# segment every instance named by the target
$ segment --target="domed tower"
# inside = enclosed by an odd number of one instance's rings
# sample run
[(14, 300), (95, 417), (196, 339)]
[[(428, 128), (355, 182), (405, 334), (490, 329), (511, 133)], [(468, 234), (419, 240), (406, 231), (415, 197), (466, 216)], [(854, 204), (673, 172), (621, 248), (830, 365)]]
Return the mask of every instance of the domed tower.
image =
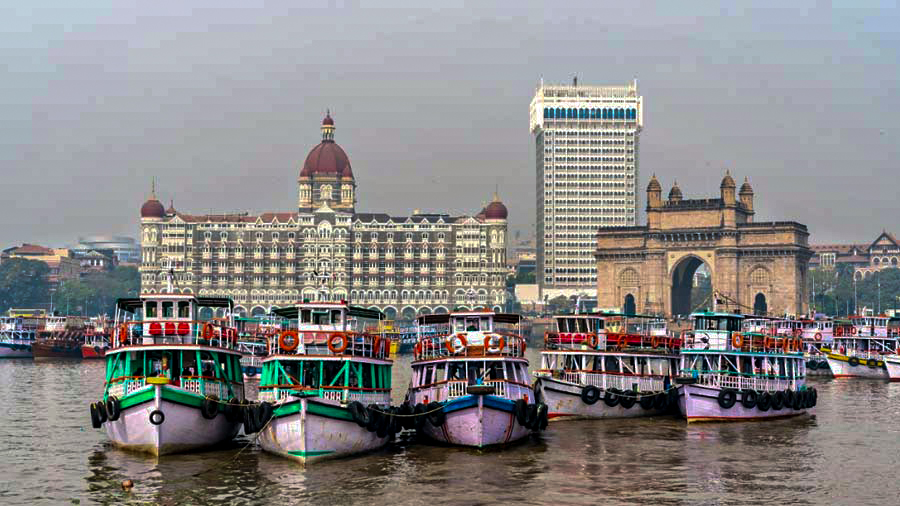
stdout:
[(662, 203), (661, 198), (661, 192), (662, 188), (654, 173), (649, 182), (647, 187), (648, 205), (649, 208), (656, 208), (661, 207)]
[(299, 174), (298, 183), (299, 187), (298, 206), (300, 212), (311, 212), (327, 203), (330, 208), (337, 211), (354, 212), (356, 199), (356, 186), (349, 159), (344, 151), (334, 140), (335, 123), (328, 112), (321, 124), (322, 142), (310, 151)]
[(745, 180), (740, 189), (739, 194), (740, 200), (744, 207), (749, 211), (753, 211), (753, 200), (754, 192), (749, 182), (748, 178), (745, 177)]
[(736, 199), (735, 195), (736, 185), (728, 170), (726, 170), (726, 174), (720, 185), (721, 199), (726, 206), (736, 206)]
[(676, 180), (673, 185), (668, 195), (668, 200), (674, 203), (679, 202), (683, 199), (683, 195), (678, 185)]
[(142, 222), (153, 221), (158, 221), (166, 217), (166, 211), (162, 203), (157, 198), (155, 194), (155, 180), (151, 190), (151, 194), (141, 207), (140, 212)]
[[(157, 272), (159, 268), (154, 266), (159, 259), (157, 255), (162, 235), (162, 227), (166, 217), (166, 211), (163, 205), (157, 198), (155, 194), (155, 179), (151, 188), (151, 194), (141, 207), (140, 211), (141, 219), (141, 244), (142, 264), (140, 268), (140, 272)], [(142, 280), (142, 293), (151, 287)]]
[(506, 207), (500, 199), (496, 191), (493, 196), (493, 200), (483, 209), (483, 216), (485, 220), (500, 221), (506, 221), (508, 216), (508, 211)]

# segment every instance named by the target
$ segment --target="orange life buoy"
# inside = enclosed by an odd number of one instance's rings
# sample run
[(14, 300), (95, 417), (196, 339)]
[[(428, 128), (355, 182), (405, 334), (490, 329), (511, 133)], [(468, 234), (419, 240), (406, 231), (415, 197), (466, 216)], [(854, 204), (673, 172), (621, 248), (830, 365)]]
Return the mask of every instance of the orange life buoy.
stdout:
[(588, 340), (588, 344), (590, 348), (596, 349), (599, 345), (599, 337), (597, 334), (593, 333), (594, 334), (589, 334)]
[(496, 347), (489, 347), (488, 350), (492, 353), (501, 353), (505, 347), (505, 340), (502, 336), (498, 336), (498, 339)]
[(211, 340), (214, 336), (214, 328), (211, 322), (206, 322), (203, 327), (202, 332), (202, 338), (207, 340)]
[(798, 338), (794, 339), (793, 347), (794, 351), (801, 351), (803, 347), (803, 342), (801, 338)]
[(121, 345), (125, 345), (127, 341), (128, 337), (128, 328), (127, 324), (124, 324), (124, 323), (120, 325), (119, 332), (119, 341)]
[(817, 332), (814, 337), (815, 341), (821, 341), (822, 339), (822, 334), (819, 332)]
[(659, 336), (654, 336), (656, 335), (652, 336), (651, 343), (652, 348), (658, 348), (660, 343)]
[(737, 332), (735, 332), (732, 337), (732, 343), (733, 347), (738, 349), (742, 348), (744, 343), (744, 339), (743, 335)]
[[(281, 350), (286, 352), (290, 352), (295, 350), (298, 346), (300, 341), (298, 332), (294, 330), (284, 330), (279, 336), (278, 341), (278, 345)], [(290, 344), (287, 344), (287, 339), (288, 337), (292, 338)]]
[[(447, 350), (451, 353), (457, 353), (462, 351), (467, 348), (467, 341), (465, 335), (461, 333), (454, 336), (450, 336), (445, 342), (445, 346)], [(458, 351), (453, 345), (453, 339), (460, 339), (461, 347)]]
[(776, 342), (775, 338), (769, 336), (765, 338), (764, 343), (764, 348), (769, 349), (774, 348), (776, 344)]
[(852, 328), (851, 326), (851, 335), (857, 335), (858, 330), (857, 329), (854, 325)]
[[(346, 335), (342, 333), (333, 333), (328, 339), (327, 345), (329, 350), (333, 353), (338, 354), (343, 353), (346, 349), (349, 343)], [(336, 339), (341, 341), (339, 346), (335, 344)]]
[(834, 335), (838, 337), (844, 336), (843, 335), (843, 327), (839, 326), (834, 329)]

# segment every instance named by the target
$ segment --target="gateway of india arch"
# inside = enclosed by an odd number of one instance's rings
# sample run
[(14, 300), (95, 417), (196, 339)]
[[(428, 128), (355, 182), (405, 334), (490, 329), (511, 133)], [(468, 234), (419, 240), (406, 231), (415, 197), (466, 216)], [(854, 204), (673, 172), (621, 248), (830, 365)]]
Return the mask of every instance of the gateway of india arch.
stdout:
[(713, 292), (719, 303), (716, 309), (758, 314), (803, 314), (807, 312), (806, 295), (808, 262), (812, 255), (808, 242), (809, 233), (805, 225), (790, 221), (754, 222), (753, 190), (746, 178), (738, 193), (733, 178), (727, 172), (721, 183), (719, 198), (684, 199), (676, 182), (671, 189), (666, 200), (662, 200), (662, 188), (654, 174), (647, 187), (647, 223), (642, 226), (603, 228), (598, 231), (596, 257), (598, 273), (598, 307), (616, 308), (629, 312), (683, 316), (693, 311), (691, 296), (697, 270), (704, 264), (709, 273)]

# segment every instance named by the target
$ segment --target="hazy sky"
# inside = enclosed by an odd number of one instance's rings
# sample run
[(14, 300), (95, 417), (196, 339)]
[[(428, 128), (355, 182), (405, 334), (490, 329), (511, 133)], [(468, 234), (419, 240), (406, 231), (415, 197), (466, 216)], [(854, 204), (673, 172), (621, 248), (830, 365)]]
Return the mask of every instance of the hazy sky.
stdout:
[(336, 140), (348, 152), (359, 187), (359, 210), (406, 215), (413, 209), (475, 213), (498, 185), (510, 212), (511, 229), (532, 231), (535, 211), (534, 142), (528, 128), (528, 107), (538, 81), (569, 82), (575, 73), (584, 84), (624, 84), (637, 76), (645, 104), (645, 127), (640, 140), (640, 192), (655, 172), (667, 191), (676, 178), (688, 199), (717, 193), (723, 167), (730, 167), (739, 185), (748, 174), (756, 192), (757, 220), (797, 220), (810, 226), (813, 242), (869, 241), (883, 228), (900, 233), (896, 224), (900, 130), (900, 17), (895, 3), (783, 6), (802, 2), (748, 2), (746, 7), (711, 8), (711, 3), (642, 2), (505, 2), (501, 8), (472, 3), (417, 2), (386, 8), (386, 3), (253, 2), (125, 1), (50, 2), (25, 0), (0, 6), (0, 248), (26, 242), (65, 246), (84, 234), (136, 234), (140, 208), (155, 175), (160, 198), (186, 212), (296, 210), (298, 172), (308, 151), (320, 141), (319, 125), (327, 107), (336, 121)]

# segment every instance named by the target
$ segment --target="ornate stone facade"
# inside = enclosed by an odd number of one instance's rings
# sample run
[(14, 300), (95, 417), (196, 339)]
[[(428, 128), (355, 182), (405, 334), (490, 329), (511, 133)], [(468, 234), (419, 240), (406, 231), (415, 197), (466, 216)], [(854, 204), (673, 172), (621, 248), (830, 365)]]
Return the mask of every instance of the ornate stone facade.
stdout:
[(418, 314), (449, 311), (455, 307), (504, 309), (506, 302), (505, 281), (507, 210), (498, 197), (475, 216), (415, 213), (407, 217), (394, 217), (381, 213), (356, 213), (356, 185), (348, 157), (334, 141), (334, 123), (328, 115), (322, 125), (322, 142), (309, 153), (298, 178), (298, 211), (256, 214), (192, 215), (175, 210), (173, 205), (166, 211), (154, 195), (141, 208), (142, 293), (155, 293), (166, 288), (166, 269), (173, 269), (178, 292), (232, 297), (239, 313), (257, 314), (304, 300), (342, 300), (385, 311), (389, 318), (412, 317)]
[(628, 308), (638, 312), (671, 315), (683, 315), (691, 312), (690, 294), (694, 273), (704, 263), (711, 274), (712, 286), (722, 304), (717, 307), (722, 310), (776, 314), (800, 314), (806, 312), (806, 287), (807, 265), (812, 253), (808, 245), (807, 226), (793, 222), (754, 222), (753, 191), (746, 180), (736, 196), (736, 184), (727, 173), (720, 187), (720, 198), (684, 200), (676, 182), (665, 201), (661, 195), (661, 186), (654, 175), (647, 188), (647, 224), (643, 226), (600, 229), (597, 239), (598, 305), (603, 308)]

